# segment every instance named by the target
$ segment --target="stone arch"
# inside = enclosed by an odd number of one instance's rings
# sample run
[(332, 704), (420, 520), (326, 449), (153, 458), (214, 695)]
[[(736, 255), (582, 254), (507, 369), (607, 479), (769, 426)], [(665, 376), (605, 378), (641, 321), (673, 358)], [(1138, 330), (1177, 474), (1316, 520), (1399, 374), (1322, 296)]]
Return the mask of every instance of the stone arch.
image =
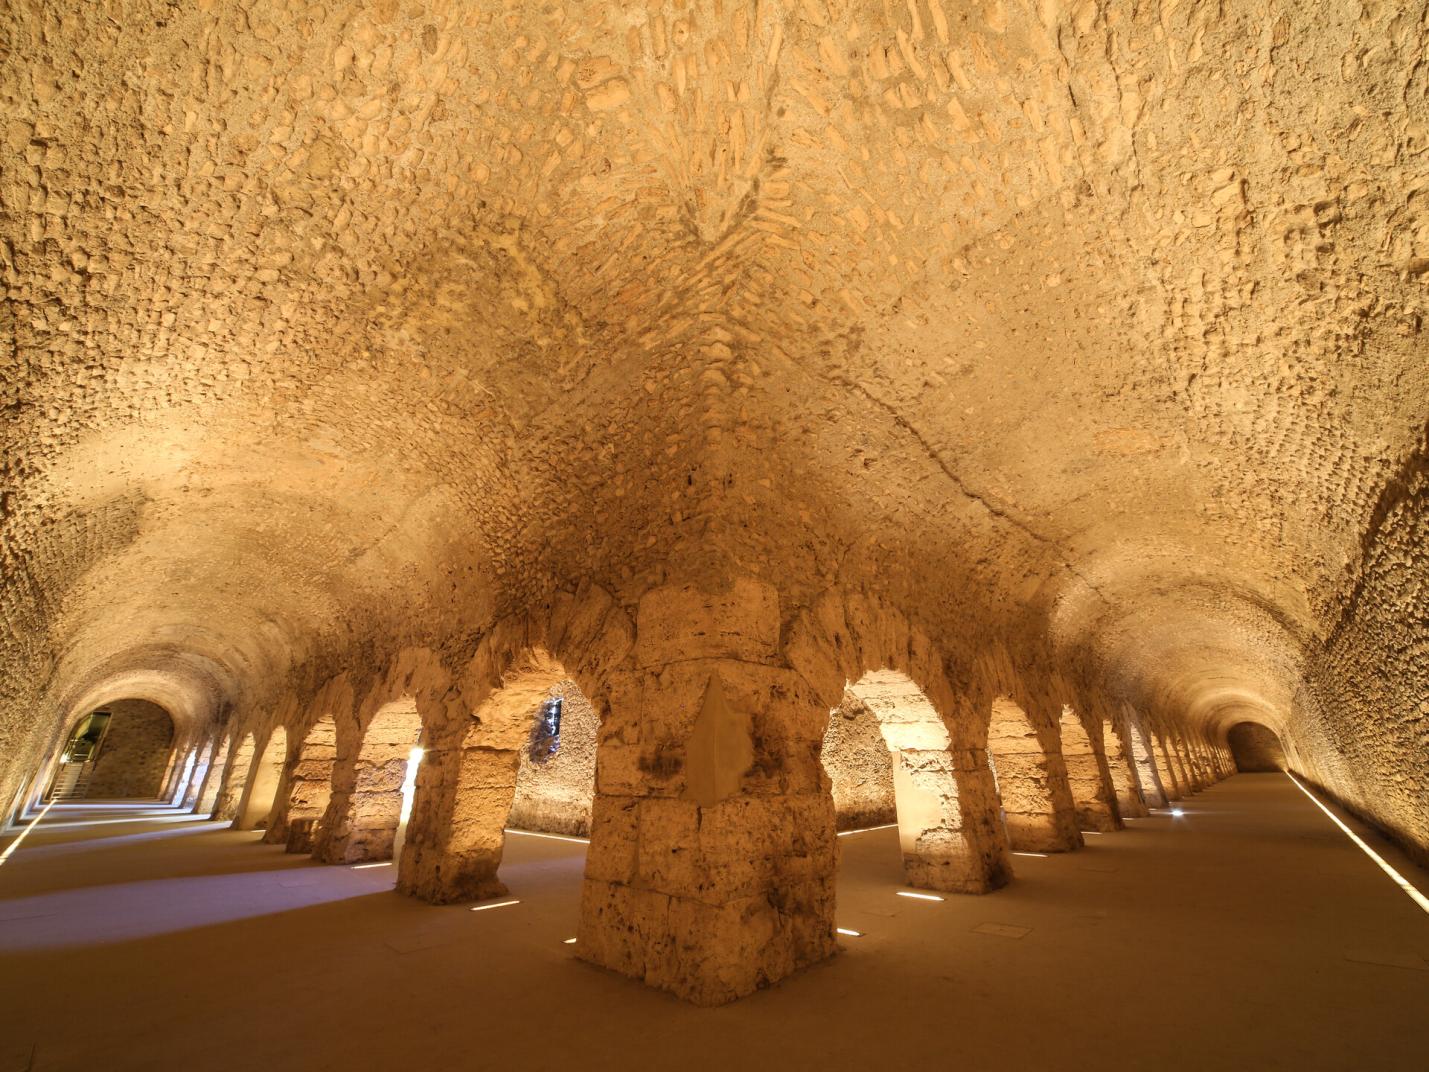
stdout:
[(1175, 729), (1171, 727), (1164, 736), (1170, 754), (1184, 795), (1190, 795), (1199, 791), (1201, 787), (1192, 769), (1184, 740)]
[(1139, 773), (1132, 759), (1129, 737), (1122, 721), (1114, 718), (1110, 713), (1105, 713), (1101, 720), (1102, 736), (1106, 764), (1116, 798), (1117, 807), (1123, 819), (1130, 817), (1143, 817), (1148, 813)]
[(109, 716), (100, 745), (90, 763), (81, 795), (89, 799), (167, 799), (166, 791), (177, 753), (175, 742), (178, 733), (173, 716), (167, 708), (150, 700), (136, 698), (111, 701), (101, 706)]
[[(921, 689), (899, 670), (879, 670), (866, 673), (846, 689), (846, 696), (872, 713), (889, 756), (883, 761), (891, 767), (893, 795), (906, 881), (909, 885), (956, 892), (981, 893), (1004, 885), (1012, 875), (1004, 841), (990, 834), (997, 828), (990, 823), (980, 836), (969, 837), (965, 830), (974, 819), (966, 819), (948, 729)], [(992, 811), (983, 801), (983, 813)]]
[(543, 759), (533, 755), (531, 748), (522, 748), (513, 801), (507, 823), (510, 828), (572, 836), (589, 835), (594, 792), (595, 763), (599, 721), (594, 705), (574, 681), (567, 678), (550, 689), (545, 702), (560, 701), (559, 748)]
[(214, 760), (217, 742), (213, 736), (209, 736), (203, 744), (198, 754), (198, 759), (191, 778), (180, 802), (180, 807), (192, 811), (196, 806)]
[(1260, 723), (1252, 721), (1243, 721), (1232, 726), (1228, 732), (1227, 737), (1237, 772), (1259, 772), (1284, 771), (1287, 767), (1285, 751), (1281, 740), (1272, 730)]
[(403, 790), (409, 763), (414, 759), (424, 729), (416, 700), (409, 695), (380, 705), (362, 728), (358, 750), (351, 764), (340, 765), (335, 769), (332, 793), (321, 821), (320, 836), (315, 840), (314, 855), (328, 864), (390, 860), (396, 851), (398, 830), (402, 820)]
[(1156, 759), (1148, 736), (1135, 712), (1128, 706), (1124, 714), (1123, 724), (1126, 728), (1126, 739), (1129, 744), (1130, 757), (1135, 766), (1145, 803), (1148, 808), (1165, 807), (1168, 801), (1157, 768)]
[(836, 829), (846, 831), (897, 823), (893, 768), (889, 758), (889, 749), (876, 716), (858, 696), (846, 691), (842, 703), (832, 711), (820, 752), (823, 768), (829, 778), (835, 811)]
[(413, 807), (412, 835), (402, 860), (398, 880), (399, 890), (433, 903), (487, 898), (507, 892), (497, 875), (504, 848), (506, 824), (512, 808), (523, 749), (529, 744), (538, 710), (549, 695), (570, 677), (563, 666), (544, 649), (535, 649), (513, 664), (503, 677), (501, 687), (491, 692), (463, 727), (433, 738), (419, 778), (419, 798)]
[(1062, 755), (1073, 800), (1077, 824), (1081, 829), (1106, 832), (1122, 829), (1121, 819), (1104, 760), (1078, 710), (1070, 704), (1064, 703), (1061, 708), (1059, 727)]
[(337, 724), (332, 715), (321, 715), (301, 741), (295, 761), (289, 777), (283, 837), (287, 853), (310, 853), (319, 835), (319, 827), (332, 796), (332, 783), (337, 752)]
[(287, 731), (281, 724), (271, 731), (261, 754), (253, 766), (237, 817), (232, 828), (239, 830), (250, 830), (266, 827), (279, 794), (287, 757)]
[(232, 736), (226, 733), (218, 743), (199, 791), (194, 806), (195, 814), (212, 814), (216, 807), (232, 741)]
[(1178, 800), (1188, 792), (1183, 782), (1183, 776), (1179, 770), (1172, 751), (1164, 734), (1156, 730), (1153, 735), (1155, 743), (1154, 753), (1158, 772), (1165, 792), (1169, 800)]
[(214, 820), (229, 821), (237, 818), (240, 802), (245, 792), (253, 764), (256, 747), (255, 733), (249, 731), (243, 735), (229, 757), (222, 785), (218, 794), (213, 815)]
[(988, 729), (987, 748), (1002, 806), (1009, 842), (1015, 851), (1057, 852), (1075, 849), (1083, 843), (1071, 808), (1058, 806), (1056, 787), (1048, 753), (1028, 713), (1009, 696), (1001, 695), (993, 699)]
[(182, 758), (177, 760), (174, 767), (174, 775), (171, 783), (163, 797), (172, 804), (177, 805), (187, 791), (198, 761), (198, 747), (194, 746), (183, 751)]
[[(542, 612), (508, 616), (493, 623), (459, 673), (452, 674), (443, 662), (421, 648), (402, 652), (373, 691), (382, 695), (403, 690), (416, 696), (425, 728), (427, 750), (417, 776), (398, 879), (399, 891), (437, 903), (479, 897), (503, 888), (496, 877), (519, 764), (519, 749), (525, 745), (540, 701), (565, 682), (573, 683), (592, 704), (592, 718), (598, 722), (596, 768), (604, 752), (607, 766), (619, 762), (609, 754), (620, 747), (606, 734), (603, 686), (609, 674), (626, 659), (634, 639), (630, 621), (604, 590), (585, 584), (574, 592), (557, 591)], [(594, 855), (621, 838), (621, 832), (601, 823), (599, 793), (591, 802), (590, 831)]]

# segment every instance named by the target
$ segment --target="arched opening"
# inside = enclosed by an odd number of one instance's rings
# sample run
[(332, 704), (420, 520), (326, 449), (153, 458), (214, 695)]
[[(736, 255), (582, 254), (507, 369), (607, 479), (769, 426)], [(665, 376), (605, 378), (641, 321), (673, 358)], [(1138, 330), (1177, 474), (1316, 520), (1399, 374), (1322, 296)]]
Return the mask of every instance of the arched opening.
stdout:
[(247, 830), (265, 828), (278, 792), (286, 759), (287, 743), (287, 733), (283, 726), (278, 726), (271, 733), (261, 756), (255, 765), (249, 779), (251, 783), (238, 818), (234, 824), (234, 829)]
[(177, 769), (177, 775), (173, 783), (172, 790), (168, 797), (171, 803), (178, 804), (187, 790), (196, 766), (198, 755), (197, 749), (190, 749)]
[[(498, 875), (524, 761), (528, 770), (550, 764), (550, 774), (536, 773), (524, 791), (523, 818), (547, 827), (588, 827), (594, 770), (595, 726), (584, 729), (567, 723), (567, 705), (574, 714), (588, 709), (592, 722), (596, 713), (560, 664), (544, 652), (530, 652), (523, 664), (507, 673), (502, 686), (482, 702), (469, 724), (431, 743), (418, 776), (410, 835), (400, 865), (399, 890), (433, 903), (483, 899), (508, 892)], [(572, 733), (572, 751), (563, 767), (555, 767), (567, 747), (567, 733)], [(590, 735), (588, 759), (581, 741)]]
[(1059, 852), (1078, 847), (1083, 843), (1073, 817), (1057, 808), (1047, 754), (1027, 713), (1009, 697), (1001, 696), (993, 701), (988, 738), (988, 754), (1001, 802), (1008, 839), (1014, 851)]
[(1184, 742), (1173, 732), (1163, 738), (1175, 769), (1183, 795), (1189, 795), (1198, 791), (1199, 786), (1192, 772)]
[(1111, 718), (1105, 718), (1102, 723), (1103, 742), (1106, 761), (1118, 807), (1123, 818), (1144, 816), (1148, 813), (1140, 782), (1139, 774), (1131, 758), (1131, 751), (1123, 732)]
[(341, 773), (345, 784), (334, 785), (313, 854), (328, 864), (391, 860), (398, 851), (398, 832), (402, 822), (404, 786), (408, 784), (408, 764), (421, 762), (423, 755), (419, 749), (422, 725), (415, 701), (408, 698), (382, 706), (367, 725), (354, 765)]
[[(1163, 790), (1170, 801), (1181, 798), (1186, 792), (1172, 757), (1171, 751), (1164, 735), (1157, 732), (1154, 736), (1155, 746), (1153, 755)], [(1153, 739), (1153, 735), (1149, 734), (1147, 740)]]
[(332, 716), (320, 717), (304, 738), (290, 776), (285, 843), (287, 853), (311, 852), (318, 836), (319, 827), (332, 796), (332, 781), (337, 753), (337, 726)]
[(978, 809), (960, 794), (961, 771), (956, 770), (947, 727), (924, 693), (901, 672), (886, 670), (868, 673), (846, 689), (843, 702), (831, 715), (821, 758), (835, 796), (836, 821), (848, 828), (855, 822), (877, 825), (891, 816), (896, 823), (907, 885), (961, 892), (983, 892), (1005, 884), (1011, 874), (1004, 840), (995, 836), (994, 808), (986, 798)]
[(1132, 761), (1135, 765), (1144, 800), (1148, 808), (1163, 807), (1167, 804), (1167, 798), (1157, 769), (1155, 756), (1148, 737), (1132, 711), (1128, 707), (1125, 723)]
[(165, 708), (146, 700), (122, 700), (113, 702), (81, 719), (68, 737), (48, 793), (52, 799), (131, 799), (158, 800), (170, 764), (175, 726)]
[(248, 783), (256, 748), (255, 735), (250, 731), (242, 737), (230, 757), (225, 770), (224, 780), (218, 795), (213, 816), (214, 820), (231, 820), (237, 817), (239, 804)]
[(512, 804), (506, 826), (521, 830), (585, 837), (589, 835), (595, 773), (595, 761), (599, 722), (593, 704), (569, 678), (552, 688), (537, 711), (528, 747), (521, 749)]
[(897, 823), (893, 766), (877, 716), (852, 690), (845, 691), (842, 703), (831, 714), (821, 750), (821, 763), (830, 780), (838, 831), (845, 832)]
[(197, 803), (213, 762), (216, 743), (213, 738), (209, 738), (199, 751), (196, 764), (180, 802), (180, 806), (186, 809), (193, 809)]
[(1279, 736), (1261, 723), (1245, 721), (1231, 727), (1228, 733), (1228, 741), (1237, 772), (1243, 773), (1266, 772), (1279, 772), (1287, 769), (1285, 751)]
[(196, 814), (211, 814), (216, 807), (228, 759), (232, 739), (230, 735), (225, 735), (217, 747), (199, 791), (194, 808)]
[(1120, 829), (1122, 825), (1112, 793), (1103, 774), (1101, 758), (1080, 715), (1071, 705), (1063, 704), (1059, 721), (1062, 754), (1074, 806), (1077, 825), (1080, 829), (1105, 832)]

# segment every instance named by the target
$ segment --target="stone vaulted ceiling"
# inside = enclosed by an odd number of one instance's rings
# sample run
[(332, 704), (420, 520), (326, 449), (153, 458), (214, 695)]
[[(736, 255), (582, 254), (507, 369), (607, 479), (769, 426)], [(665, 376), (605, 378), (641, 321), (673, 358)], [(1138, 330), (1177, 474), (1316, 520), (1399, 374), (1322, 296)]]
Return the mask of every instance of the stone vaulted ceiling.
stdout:
[[(1395, 782), (1403, 799), (1382, 817), (1422, 829), (1424, 793), (1400, 777), (1425, 750), (1424, 488), (1429, 260), (1429, 22), (1421, 2), (962, 3), (957, 0), (589, 3), (15, 2), (0, 15), (0, 273), (3, 277), (3, 646), (0, 747), (28, 767), (77, 708), (123, 695), (149, 696), (197, 721), (272, 697), (408, 643), (457, 644), (501, 612), (586, 580), (633, 600), (659, 582), (743, 570), (776, 582), (791, 608), (832, 586), (877, 588), (954, 651), (992, 647), (1086, 666), (1119, 699), (1220, 730), (1248, 715), (1287, 733), (1350, 798)], [(1407, 684), (1339, 696), (1332, 678), (1381, 676), (1392, 662)]]

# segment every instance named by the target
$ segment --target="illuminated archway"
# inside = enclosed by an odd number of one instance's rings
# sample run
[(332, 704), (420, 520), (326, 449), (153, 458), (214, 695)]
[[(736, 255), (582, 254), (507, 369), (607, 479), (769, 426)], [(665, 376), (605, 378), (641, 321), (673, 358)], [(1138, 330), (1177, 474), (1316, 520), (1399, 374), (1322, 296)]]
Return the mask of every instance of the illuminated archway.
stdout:
[(1009, 697), (1001, 696), (993, 701), (988, 737), (988, 753), (1001, 801), (1009, 841), (1014, 850), (1044, 852), (1067, 851), (1081, 846), (1083, 840), (1069, 809), (1058, 808), (1048, 757), (1043, 744), (1027, 713)]
[(213, 815), (214, 820), (232, 820), (237, 817), (240, 803), (249, 779), (256, 748), (255, 735), (249, 731), (241, 738), (237, 747), (233, 749), (226, 767), (223, 783), (218, 794)]
[(68, 739), (48, 791), (51, 796), (79, 799), (160, 799), (173, 761), (175, 725), (166, 708), (147, 700), (126, 699), (110, 702), (78, 722)]
[(319, 827), (332, 795), (332, 782), (337, 754), (337, 727), (333, 716), (322, 716), (312, 727), (302, 741), (298, 755), (289, 779), (287, 818), (287, 828), (284, 839), (286, 851), (292, 853), (311, 852), (319, 834)]
[(576, 836), (588, 836), (594, 791), (595, 763), (599, 721), (593, 705), (573, 680), (566, 679), (552, 688), (533, 715), (535, 723), (527, 747), (521, 749), (513, 799), (506, 825), (513, 829)]
[(1106, 832), (1122, 829), (1119, 812), (1109, 781), (1109, 775), (1104, 774), (1102, 762), (1090, 734), (1079, 713), (1070, 704), (1063, 704), (1059, 721), (1061, 749), (1078, 825), (1081, 829)]
[(217, 743), (211, 736), (203, 745), (197, 754), (197, 761), (179, 804), (183, 809), (194, 809), (196, 806), (214, 760)]
[(481, 703), (469, 725), (431, 744), (417, 782), (411, 833), (401, 864), (398, 889), (434, 903), (481, 899), (507, 892), (497, 874), (505, 847), (506, 829), (513, 805), (523, 750), (549, 750), (549, 735), (538, 719), (546, 705), (570, 680), (563, 666), (547, 653), (527, 653), (507, 674), (502, 684)]
[(242, 805), (240, 814), (234, 824), (234, 829), (247, 830), (265, 828), (278, 793), (286, 760), (287, 734), (283, 726), (278, 726), (271, 733), (261, 756), (254, 765), (250, 780), (251, 784)]
[(212, 814), (216, 808), (226, 769), (232, 741), (231, 735), (225, 734), (218, 745), (198, 794), (194, 807), (195, 814)]
[(314, 856), (330, 864), (393, 859), (403, 810), (403, 789), (407, 779), (409, 763), (423, 759), (418, 745), (423, 726), (414, 700), (409, 698), (383, 705), (367, 724), (354, 764), (336, 772), (334, 786), (314, 846)]
[[(962, 798), (947, 727), (925, 694), (905, 674), (890, 669), (866, 673), (846, 689), (844, 701), (831, 715), (821, 758), (835, 796), (835, 814), (844, 806), (845, 823), (854, 814), (861, 820), (887, 818), (890, 810), (897, 825), (905, 879), (909, 885), (942, 890), (979, 893), (1006, 884), (1012, 873), (1002, 838), (968, 837), (969, 826), (983, 824), (982, 836), (996, 828), (989, 801), (981, 801), (981, 815)], [(875, 732), (883, 747), (881, 758), (869, 746)]]

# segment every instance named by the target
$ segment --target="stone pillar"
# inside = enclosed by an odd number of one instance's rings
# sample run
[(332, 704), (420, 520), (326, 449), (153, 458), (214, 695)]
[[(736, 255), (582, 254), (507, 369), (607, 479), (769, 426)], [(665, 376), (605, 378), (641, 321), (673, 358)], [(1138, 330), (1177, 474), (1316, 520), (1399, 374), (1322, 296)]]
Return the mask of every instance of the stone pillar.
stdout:
[(1157, 768), (1157, 762), (1147, 733), (1135, 712), (1128, 707), (1124, 713), (1124, 723), (1129, 741), (1131, 757), (1136, 769), (1144, 801), (1148, 809), (1166, 806), (1168, 798)]
[(212, 814), (216, 806), (224, 775), (229, 765), (228, 761), (232, 743), (231, 736), (225, 734), (217, 745), (194, 805), (194, 813), (199, 814)]
[(1004, 696), (994, 701), (988, 736), (988, 749), (996, 777), (1009, 841), (1014, 851), (1059, 852), (1073, 850), (1083, 845), (1062, 757), (1054, 747), (1050, 750), (1022, 707)]
[(1123, 817), (1141, 817), (1148, 814), (1138, 771), (1131, 758), (1131, 749), (1127, 747), (1123, 735), (1110, 717), (1102, 721), (1103, 739), (1107, 766), (1116, 795), (1118, 809)]
[(398, 890), (434, 904), (483, 899), (505, 894), (508, 888), (496, 877), (504, 849), (505, 828), (519, 768), (519, 753), (513, 748), (483, 747), (481, 726), (477, 723), (463, 736), (449, 737), (430, 747), (418, 772), (413, 812), (400, 862)]
[(1183, 797), (1192, 795), (1199, 790), (1186, 758), (1184, 745), (1174, 730), (1170, 730), (1164, 737)]
[(1123, 829), (1114, 793), (1090, 737), (1079, 715), (1072, 706), (1063, 704), (1059, 719), (1061, 750), (1079, 829), (1107, 832)]
[(799, 674), (780, 665), (779, 598), (772, 586), (742, 578), (715, 595), (691, 586), (670, 586), (649, 592), (640, 602), (633, 667), (610, 675), (610, 710), (600, 732), (592, 826), (576, 952), (584, 959), (704, 1005), (724, 1003), (752, 992), (835, 953), (834, 917), (835, 829), (832, 800), (818, 758), (828, 714)]
[[(1171, 750), (1166, 737), (1159, 733), (1154, 735), (1154, 757), (1164, 793), (1169, 801), (1181, 799), (1184, 794), (1183, 788)], [(1148, 742), (1152, 739), (1149, 734)]]
[(237, 818), (239, 806), (255, 759), (255, 741), (252, 732), (243, 734), (237, 745), (233, 746), (223, 777), (213, 812), (213, 819), (227, 821)]
[[(529, 745), (539, 710), (554, 689), (566, 676), (566, 670), (544, 649), (526, 649), (500, 670), (494, 689), (491, 682), (466, 679), (461, 695), (475, 701), (475, 710), (435, 732), (417, 774), (412, 813), (399, 865), (398, 890), (434, 904), (479, 900), (507, 893), (507, 888), (497, 875), (504, 849), (505, 830), (514, 799), (523, 748)], [(472, 663), (485, 668), (491, 661), (489, 642)]]
[(286, 809), (263, 840), (283, 843), (288, 853), (311, 853), (320, 834), (319, 826), (332, 796), (332, 782), (337, 753), (337, 729), (335, 719), (326, 715), (318, 719), (306, 734), (288, 780)]
[(348, 863), (389, 860), (393, 856), (402, 803), (402, 791), (412, 750), (422, 727), (415, 701), (409, 697), (381, 706), (363, 731), (361, 746), (351, 765), (338, 764), (334, 772), (333, 790), (316, 835), (313, 856), (324, 863)]

